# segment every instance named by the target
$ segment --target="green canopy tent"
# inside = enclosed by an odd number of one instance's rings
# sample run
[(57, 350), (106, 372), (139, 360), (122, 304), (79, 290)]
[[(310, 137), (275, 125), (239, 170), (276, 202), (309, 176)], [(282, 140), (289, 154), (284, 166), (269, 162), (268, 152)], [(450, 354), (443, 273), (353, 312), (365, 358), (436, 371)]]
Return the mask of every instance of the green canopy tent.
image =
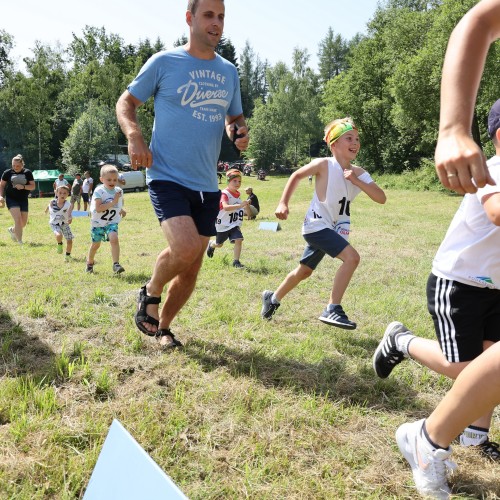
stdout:
[[(53, 185), (55, 181), (61, 173), (59, 170), (33, 170), (32, 172), (34, 177), (36, 188), (32, 192), (31, 196), (35, 197), (52, 196), (54, 193)], [(74, 177), (68, 174), (64, 174), (64, 177), (71, 185), (74, 180)]]

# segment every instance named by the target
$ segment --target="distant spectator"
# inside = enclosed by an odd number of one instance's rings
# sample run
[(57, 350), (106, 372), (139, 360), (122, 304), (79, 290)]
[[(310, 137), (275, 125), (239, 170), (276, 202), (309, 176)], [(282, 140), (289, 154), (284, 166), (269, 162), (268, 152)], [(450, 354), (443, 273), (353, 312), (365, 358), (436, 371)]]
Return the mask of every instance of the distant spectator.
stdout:
[(249, 221), (257, 218), (256, 217), (260, 211), (260, 207), (257, 195), (253, 194), (253, 187), (247, 187), (245, 191), (247, 195), (247, 200), (250, 204), (245, 207), (245, 212)]
[(93, 188), (93, 180), (90, 175), (90, 171), (85, 171), (84, 174), (85, 178), (83, 182), (82, 189), (82, 196), (84, 203), (84, 211), (87, 211), (87, 207), (91, 196), (92, 196)]
[(63, 186), (69, 186), (69, 182), (64, 178), (64, 174), (62, 173), (61, 172), (58, 176), (58, 179), (55, 180), (53, 184), (54, 194), (55, 196), (55, 193), (58, 187)]
[(118, 176), (118, 184), (120, 187), (124, 187), (126, 184), (126, 180), (123, 174), (124, 173), (119, 173)]
[(80, 211), (81, 205), (81, 196), (83, 181), (81, 178), (81, 174), (77, 173), (75, 176), (75, 179), (72, 185), (71, 192), (71, 198), (70, 202), (73, 207), (74, 207), (75, 203), (77, 204), (77, 210)]

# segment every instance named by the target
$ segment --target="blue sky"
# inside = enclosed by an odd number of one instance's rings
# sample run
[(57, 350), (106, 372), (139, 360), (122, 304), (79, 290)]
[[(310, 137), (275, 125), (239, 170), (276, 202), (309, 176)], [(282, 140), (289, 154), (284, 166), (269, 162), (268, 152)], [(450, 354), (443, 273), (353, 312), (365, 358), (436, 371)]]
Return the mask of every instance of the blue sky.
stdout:
[[(54, 46), (58, 40), (65, 47), (72, 39), (72, 33), (80, 36), (85, 25), (104, 26), (107, 32), (118, 34), (128, 43), (136, 43), (147, 38), (153, 41), (159, 36), (169, 49), (175, 40), (188, 32), (185, 22), (186, 0), (76, 0), (13, 0), (4, 2), (0, 19), (0, 28), (13, 35), (16, 46), (12, 55), (20, 61), (22, 57), (29, 56), (36, 40)], [(377, 6), (377, 0), (225, 0), (226, 8), (225, 34), (233, 43), (239, 56), (247, 40), (261, 60), (267, 59), (272, 65), (281, 60), (290, 65), (294, 47), (306, 48), (309, 52), (311, 66), (316, 69), (318, 44), (325, 37), (329, 27), (348, 40), (358, 32), (365, 32), (367, 22), (372, 18)]]

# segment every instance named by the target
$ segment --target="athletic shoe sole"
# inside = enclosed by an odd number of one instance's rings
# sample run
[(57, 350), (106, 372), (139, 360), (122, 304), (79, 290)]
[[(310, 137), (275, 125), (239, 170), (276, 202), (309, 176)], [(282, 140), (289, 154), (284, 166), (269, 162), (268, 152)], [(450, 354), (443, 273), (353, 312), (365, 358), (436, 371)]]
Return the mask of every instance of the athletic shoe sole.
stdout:
[(327, 317), (321, 316), (317, 318), (322, 322), (331, 326), (334, 326), (342, 329), (349, 330), (353, 330), (357, 328), (357, 326), (355, 323), (349, 324), (344, 323)]

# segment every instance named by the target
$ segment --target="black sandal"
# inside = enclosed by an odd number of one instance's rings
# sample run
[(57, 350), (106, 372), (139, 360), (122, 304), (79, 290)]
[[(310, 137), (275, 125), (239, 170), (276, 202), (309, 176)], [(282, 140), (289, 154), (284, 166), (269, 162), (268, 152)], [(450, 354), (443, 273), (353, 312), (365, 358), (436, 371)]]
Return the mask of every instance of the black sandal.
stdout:
[(163, 345), (162, 346), (162, 347), (167, 348), (171, 348), (182, 347), (183, 345), (180, 341), (176, 339), (174, 335), (169, 328), (164, 328), (166, 329), (158, 329), (155, 335), (155, 337), (159, 339), (162, 337), (168, 336), (172, 339), (170, 343)]
[(150, 316), (146, 313), (146, 309), (148, 305), (157, 304), (161, 303), (161, 297), (153, 297), (147, 295), (146, 284), (140, 290), (138, 300), (138, 308), (136, 312), (134, 317), (135, 323), (138, 329), (143, 333), (149, 336), (157, 336), (157, 332), (147, 330), (142, 323), (149, 323), (157, 327), (159, 326), (159, 320), (156, 319)]

